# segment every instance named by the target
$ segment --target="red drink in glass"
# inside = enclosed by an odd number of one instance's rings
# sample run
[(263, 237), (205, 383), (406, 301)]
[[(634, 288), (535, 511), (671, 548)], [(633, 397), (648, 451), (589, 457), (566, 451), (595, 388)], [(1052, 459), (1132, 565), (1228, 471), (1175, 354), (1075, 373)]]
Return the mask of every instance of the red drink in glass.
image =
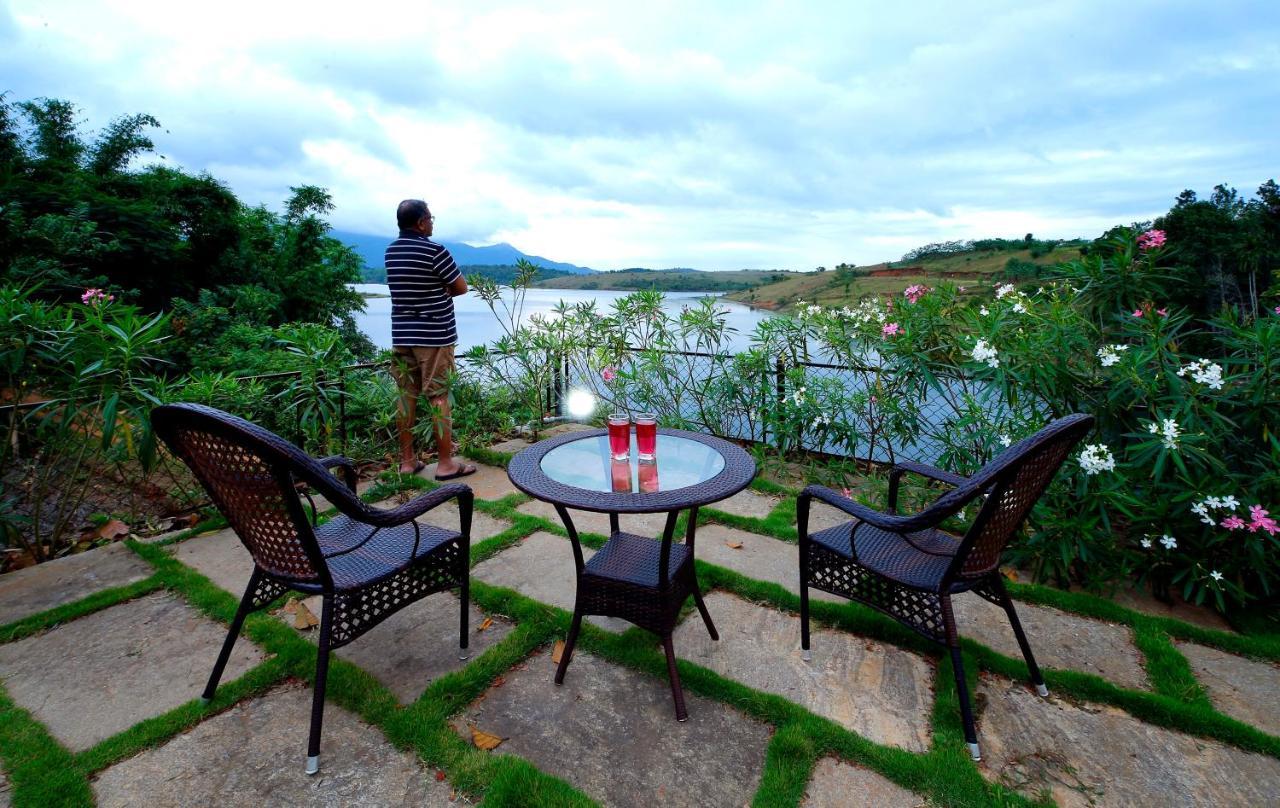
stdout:
[(611, 458), (615, 460), (629, 460), (630, 452), (630, 422), (627, 414), (615, 413), (607, 419)]
[(654, 459), (656, 448), (656, 415), (649, 413), (640, 413), (635, 417), (637, 449), (638, 457), (647, 460)]

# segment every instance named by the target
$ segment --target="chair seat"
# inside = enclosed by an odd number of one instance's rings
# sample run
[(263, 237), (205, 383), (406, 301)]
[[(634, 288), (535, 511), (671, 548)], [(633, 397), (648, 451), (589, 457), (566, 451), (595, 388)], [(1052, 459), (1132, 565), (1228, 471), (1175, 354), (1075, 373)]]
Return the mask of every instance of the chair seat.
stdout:
[[(442, 545), (460, 538), (460, 533), (418, 522), (419, 534), (417, 550), (414, 555), (415, 532), (413, 523), (381, 528), (364, 544), (360, 545), (376, 528), (343, 515), (338, 515), (314, 530), (322, 553), (326, 556), (335, 587), (340, 590), (359, 588), (390, 576), (407, 567), (414, 561), (426, 557)], [(337, 555), (333, 554), (352, 547), (357, 549)]]
[[(585, 564), (584, 575), (624, 582), (656, 589), (659, 585), (659, 576), (661, 541), (622, 532), (618, 532), (594, 555)], [(674, 580), (677, 572), (683, 564), (690, 560), (691, 554), (687, 546), (672, 542), (668, 564), (668, 580)]]
[[(878, 574), (909, 587), (930, 591), (938, 591), (943, 577), (960, 545), (960, 539), (943, 532), (933, 529), (907, 534), (912, 542), (907, 541), (900, 535), (882, 530), (870, 524), (853, 521), (811, 534), (811, 541), (857, 563)], [(856, 544), (851, 548), (851, 534)]]

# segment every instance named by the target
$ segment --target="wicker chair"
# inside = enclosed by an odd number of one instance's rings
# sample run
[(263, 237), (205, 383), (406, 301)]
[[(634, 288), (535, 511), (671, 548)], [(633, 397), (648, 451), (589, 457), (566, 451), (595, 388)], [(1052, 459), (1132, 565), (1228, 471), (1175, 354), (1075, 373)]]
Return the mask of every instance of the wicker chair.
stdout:
[[(428, 595), (453, 588), (460, 588), (460, 644), (463, 660), (468, 643), (469, 546), (473, 495), (468, 485), (446, 485), (391, 510), (371, 509), (355, 496), (356, 474), (351, 460), (336, 456), (316, 460), (267, 430), (216, 409), (191, 403), (161, 406), (151, 411), (155, 430), (173, 452), (189, 466), (254, 558), (253, 572), (202, 697), (206, 703), (211, 700), (247, 614), (266, 607), (289, 590), (323, 596), (306, 772), (317, 773), (329, 653), (351, 642), (401, 608)], [(304, 483), (328, 499), (340, 513), (319, 527), (307, 515), (299, 498), (298, 483)], [(417, 523), (415, 518), (454, 497), (460, 506), (460, 532)], [(337, 481), (330, 470), (340, 469), (345, 486)]]
[[(798, 515), (802, 647), (806, 660), (810, 658), (809, 587), (859, 601), (887, 614), (927, 638), (946, 646), (950, 650), (968, 747), (974, 760), (981, 760), (951, 601), (952, 594), (971, 591), (1005, 610), (1037, 690), (1044, 697), (1048, 692), (998, 568), (1001, 553), (1072, 449), (1093, 426), (1093, 417), (1077, 413), (1060, 419), (1001, 453), (976, 474), (967, 478), (918, 463), (901, 462), (892, 469), (889, 480), (888, 513), (875, 511), (822, 486), (809, 485), (798, 498)], [(895, 515), (899, 482), (907, 471), (954, 486), (922, 512), (908, 516)], [(809, 505), (816, 498), (854, 517), (854, 521), (808, 534)], [(939, 524), (982, 495), (986, 497), (969, 531), (962, 538), (939, 531)]]

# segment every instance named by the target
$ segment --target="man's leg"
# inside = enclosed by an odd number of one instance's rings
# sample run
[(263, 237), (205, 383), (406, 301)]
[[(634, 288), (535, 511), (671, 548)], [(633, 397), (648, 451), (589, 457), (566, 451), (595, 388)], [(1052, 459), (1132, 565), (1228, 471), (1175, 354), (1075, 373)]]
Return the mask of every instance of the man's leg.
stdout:
[(474, 472), (475, 466), (459, 463), (454, 457), (454, 450), (449, 389), (455, 368), (453, 345), (439, 349), (431, 368), (429, 379), (424, 367), (424, 384), (430, 385), (433, 426), (438, 455), (438, 462), (435, 474), (437, 478), (462, 475)]
[(392, 369), (401, 392), (398, 407), (397, 424), (400, 454), (400, 473), (414, 473), (417, 469), (417, 458), (414, 450), (413, 429), (416, 417), (416, 406), (421, 384), (421, 371), (416, 358), (410, 349), (404, 353), (397, 347), (392, 360)]

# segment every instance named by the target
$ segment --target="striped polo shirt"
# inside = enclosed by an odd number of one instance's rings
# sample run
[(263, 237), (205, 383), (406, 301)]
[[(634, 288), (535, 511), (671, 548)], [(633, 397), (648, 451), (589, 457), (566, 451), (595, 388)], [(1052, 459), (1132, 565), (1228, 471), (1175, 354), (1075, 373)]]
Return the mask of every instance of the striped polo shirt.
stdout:
[(398, 238), (387, 247), (384, 259), (392, 303), (392, 345), (398, 347), (439, 347), (456, 345), (457, 337), (454, 303), (447, 287), (461, 275), (452, 257), (445, 247), (412, 230), (402, 230)]

